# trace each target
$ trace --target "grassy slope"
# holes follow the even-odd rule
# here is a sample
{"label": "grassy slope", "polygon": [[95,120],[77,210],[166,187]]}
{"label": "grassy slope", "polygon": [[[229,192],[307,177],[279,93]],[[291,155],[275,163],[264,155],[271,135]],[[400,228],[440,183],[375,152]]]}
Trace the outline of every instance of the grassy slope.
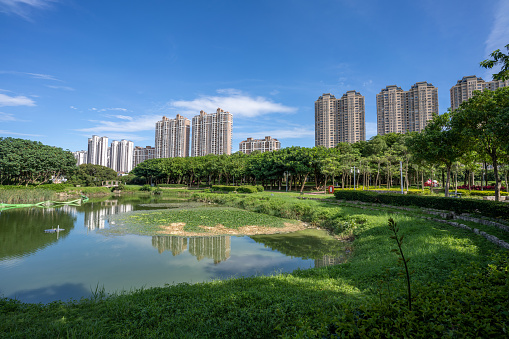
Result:
{"label": "grassy slope", "polygon": [[[186,284],[138,291],[131,293],[103,298],[99,293],[96,299],[70,303],[54,303],[47,305],[22,304],[11,300],[0,300],[0,307],[0,336],[10,337],[115,336],[160,337],[164,336],[193,337],[272,337],[279,335],[292,337],[296,335],[319,336],[335,331],[363,336],[387,335],[402,336],[501,336],[509,326],[509,292],[507,252],[496,247],[481,237],[463,230],[409,216],[349,207],[331,207],[345,215],[364,215],[367,222],[356,226],[353,257],[348,264],[299,271],[278,276],[242,278],[190,285]],[[393,216],[405,237],[403,248],[410,262],[415,299],[413,312],[407,311],[403,283],[398,274],[397,257],[389,251],[395,247],[386,225],[389,216]],[[320,202],[308,201],[304,202],[291,198],[261,194],[276,206],[300,204],[299,210],[310,211],[322,209]],[[492,260],[493,255],[505,255],[505,259]],[[254,200],[246,206],[253,208]],[[461,267],[457,275],[451,273]]]}

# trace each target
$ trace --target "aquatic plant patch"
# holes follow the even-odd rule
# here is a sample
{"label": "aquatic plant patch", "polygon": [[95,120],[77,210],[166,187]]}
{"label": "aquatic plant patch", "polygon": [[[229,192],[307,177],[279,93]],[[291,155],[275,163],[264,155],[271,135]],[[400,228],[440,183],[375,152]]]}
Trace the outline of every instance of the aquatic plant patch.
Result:
{"label": "aquatic plant patch", "polygon": [[261,214],[230,207],[198,207],[196,208],[176,208],[168,210],[141,211],[119,214],[109,217],[110,228],[101,231],[108,234],[129,234],[152,235],[159,235],[162,233],[177,234],[171,231],[171,227],[176,227],[181,230],[188,232],[206,233],[217,234],[217,232],[213,232],[213,228],[232,229],[239,229],[248,226],[254,227],[275,228],[283,229],[289,225],[300,225],[298,221],[275,217],[269,215]]}

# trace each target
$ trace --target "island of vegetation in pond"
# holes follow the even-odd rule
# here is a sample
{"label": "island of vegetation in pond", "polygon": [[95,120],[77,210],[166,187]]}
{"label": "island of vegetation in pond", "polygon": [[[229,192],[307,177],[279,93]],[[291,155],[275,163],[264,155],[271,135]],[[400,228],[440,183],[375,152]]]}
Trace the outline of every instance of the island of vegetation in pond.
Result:
{"label": "island of vegetation in pond", "polygon": [[141,211],[120,214],[108,217],[111,227],[102,231],[107,234],[127,234],[154,235],[179,235],[184,236],[217,235],[221,234],[238,235],[269,234],[291,232],[306,229],[307,225],[299,221],[281,218],[230,207],[197,207],[195,208],[175,208],[167,210]]}

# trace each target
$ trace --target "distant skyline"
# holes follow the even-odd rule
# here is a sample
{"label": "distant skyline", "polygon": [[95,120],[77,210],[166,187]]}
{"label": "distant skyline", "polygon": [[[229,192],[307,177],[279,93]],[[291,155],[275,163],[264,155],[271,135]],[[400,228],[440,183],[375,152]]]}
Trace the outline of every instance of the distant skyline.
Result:
{"label": "distant skyline", "polygon": [[136,146],[155,146],[155,125],[163,115],[173,119],[179,113],[190,120],[202,110],[212,114],[219,107],[233,114],[233,152],[237,151],[239,143],[249,137],[260,139],[270,136],[279,140],[282,148],[293,146],[314,147],[314,103],[324,92],[340,97],[349,90],[355,90],[365,97],[366,139],[376,135],[376,94],[390,84],[408,89],[417,82],[427,81],[438,88],[439,112],[444,113],[450,105],[449,89],[464,76],[475,75],[489,81],[494,70],[485,70],[478,65],[495,49],[503,49],[509,42],[509,1],[414,1],[291,0],[166,2],[161,0],[118,2],[114,1],[36,0],[0,0],[0,137],[14,137],[34,140],[73,151],[86,150],[91,135],[106,136],[111,140],[132,140]]}

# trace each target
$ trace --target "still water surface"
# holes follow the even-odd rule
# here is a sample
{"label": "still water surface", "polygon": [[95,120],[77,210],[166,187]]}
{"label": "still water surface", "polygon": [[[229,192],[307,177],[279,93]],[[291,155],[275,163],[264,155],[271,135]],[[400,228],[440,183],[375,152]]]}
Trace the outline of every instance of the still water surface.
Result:
{"label": "still water surface", "polygon": [[[0,296],[19,299],[24,302],[46,303],[57,300],[79,299],[90,296],[93,291],[104,288],[105,292],[111,293],[185,282],[192,283],[239,276],[266,275],[339,263],[345,260],[344,249],[339,242],[328,239],[322,231],[312,230],[283,235],[245,236],[178,237],[172,236],[109,235],[101,230],[109,229],[108,216],[131,211],[151,209],[150,204],[183,201],[180,197],[123,196],[96,199],[81,206],[67,206],[49,209],[34,208],[14,209],[0,212]],[[57,233],[46,234],[43,230],[58,226],[66,230]]]}

